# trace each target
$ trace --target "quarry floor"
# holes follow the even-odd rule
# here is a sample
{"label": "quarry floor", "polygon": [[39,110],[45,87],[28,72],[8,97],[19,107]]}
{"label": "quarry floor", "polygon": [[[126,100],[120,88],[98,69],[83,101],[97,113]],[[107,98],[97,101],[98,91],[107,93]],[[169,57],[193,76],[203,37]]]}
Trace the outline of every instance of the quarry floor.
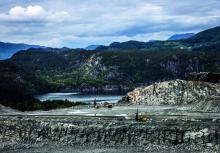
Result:
{"label": "quarry floor", "polygon": [[194,146],[195,145],[189,146],[184,145],[180,146],[167,146],[149,145],[145,147],[130,147],[132,146],[124,147],[103,147],[83,146],[71,146],[51,145],[45,145],[34,144],[36,145],[30,144],[17,144],[16,146],[5,149],[6,148],[2,149],[2,151],[0,147],[0,152],[3,153],[178,153],[219,153],[219,146],[217,147],[212,147],[206,148],[208,147]]}
{"label": "quarry floor", "polygon": [[79,106],[68,108],[62,109],[58,109],[46,111],[39,111],[21,112],[8,108],[0,108],[0,115],[17,115],[38,116],[66,116],[87,117],[113,117],[129,119],[134,119],[137,112],[140,116],[142,115],[148,117],[149,119],[152,118],[164,119],[175,118],[191,120],[198,119],[196,120],[203,119],[207,119],[216,120],[220,119],[220,113],[206,112],[202,112],[192,111],[190,106],[156,106],[134,105],[116,105],[112,107],[114,108],[106,108],[101,106],[99,109],[95,108],[94,107],[90,105],[86,106]]}
{"label": "quarry floor", "polygon": [[[51,121],[51,119],[65,120],[72,119],[70,120],[79,119],[90,119],[94,118],[107,119],[111,122],[111,120],[122,120],[126,122],[135,122],[134,120],[137,110],[140,115],[146,116],[148,119],[147,123],[151,124],[156,126],[162,124],[170,125],[174,123],[176,125],[180,125],[184,122],[189,122],[198,124],[202,123],[215,126],[220,127],[220,113],[203,112],[199,112],[191,111],[189,106],[185,107],[169,106],[145,106],[141,105],[121,106],[116,105],[111,108],[107,108],[101,107],[98,109],[94,108],[91,106],[79,106],[70,108],[45,111],[19,112],[9,108],[0,108],[0,120],[14,120],[14,118],[27,119],[45,120]],[[3,153],[69,153],[142,153],[146,152],[151,153],[213,153],[220,153],[220,146],[211,146],[213,147],[191,145],[193,146],[186,145],[174,146],[161,146],[150,144],[144,147],[130,146],[122,146],[108,147],[102,146],[98,147],[90,146],[64,146],[60,144],[28,144],[20,143],[7,142],[0,144],[0,152]]]}

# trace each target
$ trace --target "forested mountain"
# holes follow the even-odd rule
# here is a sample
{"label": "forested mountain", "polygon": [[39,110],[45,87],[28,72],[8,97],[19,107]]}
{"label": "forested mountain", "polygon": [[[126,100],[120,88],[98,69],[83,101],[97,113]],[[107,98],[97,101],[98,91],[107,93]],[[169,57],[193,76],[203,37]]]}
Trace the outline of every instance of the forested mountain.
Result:
{"label": "forested mountain", "polygon": [[214,27],[216,28],[209,29],[201,32],[187,39],[179,40],[156,41],[146,42],[133,41],[121,42],[123,43],[115,42],[113,43],[108,46],[101,46],[96,49],[100,50],[105,50],[109,51],[116,50],[134,50],[136,49],[144,51],[163,51],[181,49],[179,50],[195,51],[199,51],[203,50],[208,51],[219,51],[220,49],[220,27]]}
{"label": "forested mountain", "polygon": [[[47,90],[75,89],[88,91],[95,90],[108,90],[109,88],[113,90],[129,90],[138,85],[149,84],[153,82],[174,79],[184,79],[186,75],[190,72],[210,71],[211,72],[220,72],[220,62],[219,39],[220,27],[210,29],[197,34],[189,39],[178,41],[159,41],[144,43],[145,42],[132,41],[121,43],[113,43],[108,47],[99,47],[98,49],[91,52],[81,49],[75,49],[63,48],[59,49],[47,48],[34,48],[18,52],[11,58],[6,61],[18,67],[14,69],[8,69],[8,71],[17,74],[18,68],[25,76],[26,72],[31,72],[37,78],[33,78],[32,87],[32,92],[40,91],[44,92]],[[44,87],[39,87],[39,83],[35,81],[40,79],[40,80],[44,81]],[[4,68],[8,65],[3,62]],[[5,71],[0,73],[5,74]],[[176,46],[183,46],[179,48]],[[187,45],[192,47],[186,47]],[[24,78],[23,80],[29,80]],[[27,76],[32,76],[28,74]],[[50,85],[45,85],[46,83]]]}
{"label": "forested mountain", "polygon": [[55,91],[79,91],[84,92],[117,91],[126,91],[131,90],[136,87],[166,80],[181,79],[185,79],[189,72],[220,72],[220,39],[218,34],[220,28],[215,28],[200,33],[189,39],[178,41],[156,41],[147,43],[135,41],[131,41],[122,43],[114,43],[107,47],[103,46],[93,51],[88,51],[81,49],[75,49],[63,48],[59,49],[49,48],[32,48],[25,51],[18,52],[9,59],[0,62],[0,89],[1,93],[0,97],[0,101],[3,102],[9,97],[14,96],[16,99],[29,97],[25,95],[32,95],[41,92],[41,93]]}
{"label": "forested mountain", "polygon": [[210,71],[211,72],[220,72],[220,52],[210,52],[206,51],[196,52],[191,52],[179,50],[174,51],[149,51],[145,52],[137,50],[129,51],[114,51],[100,52],[98,51],[90,52],[78,50],[74,50],[63,52],[45,52],[44,50],[36,49],[31,49],[17,53],[8,61],[13,63],[20,68],[24,69],[28,72],[32,72],[40,78],[60,89],[70,88],[72,89],[93,90],[97,90],[93,88],[101,88],[101,90],[110,84],[109,88],[122,88],[122,90],[129,88],[129,89],[142,84],[149,84],[153,82],[174,79],[178,78],[180,79],[184,79],[186,75],[190,72]]}

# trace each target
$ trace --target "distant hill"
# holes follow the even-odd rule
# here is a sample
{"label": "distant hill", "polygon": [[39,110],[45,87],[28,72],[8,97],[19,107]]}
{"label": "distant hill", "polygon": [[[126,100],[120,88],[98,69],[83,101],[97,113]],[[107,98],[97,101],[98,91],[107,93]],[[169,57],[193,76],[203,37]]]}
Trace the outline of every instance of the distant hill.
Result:
{"label": "distant hill", "polygon": [[88,50],[94,50],[98,48],[99,47],[101,46],[99,45],[90,45],[86,47],[83,49]]}
{"label": "distant hill", "polygon": [[170,37],[168,40],[180,40],[187,39],[195,35],[194,33],[187,33],[183,34],[176,34]]}
{"label": "distant hill", "polygon": [[[152,51],[182,50],[193,51],[220,51],[220,26],[218,27],[212,28],[201,32],[197,34],[190,33],[182,34],[175,35],[169,38],[169,40],[165,41],[161,41],[157,40],[157,41],[142,42],[133,40],[125,42],[114,42],[109,45],[110,46],[94,45],[90,45],[83,49],[87,50],[108,51],[120,51],[125,50],[123,51],[131,50]],[[0,42],[0,60],[9,58],[17,52],[21,50],[26,50],[30,48],[44,48],[46,47],[35,45],[22,44],[8,43]],[[63,48],[61,49],[54,49],[56,50],[63,51],[67,51],[72,49],[67,48]],[[49,48],[45,50],[54,50],[53,48]]]}
{"label": "distant hill", "polygon": [[[47,83],[52,85],[56,88],[63,89],[67,88],[82,89],[88,90],[93,87],[100,88],[105,87],[105,85],[116,85],[120,88],[133,87],[140,84],[149,84],[153,82],[175,79],[184,79],[186,75],[191,72],[219,72],[220,68],[220,41],[218,33],[220,33],[220,28],[213,28],[199,33],[191,38],[185,40],[171,41],[161,41],[149,42],[129,41],[120,43],[118,42],[113,43],[108,46],[101,46],[94,52],[87,51],[83,49],[75,49],[63,48],[59,49],[49,48],[32,48],[25,51],[21,51],[15,54],[8,60],[18,67],[22,68],[21,72],[24,72],[23,68],[28,72],[32,72],[34,77],[36,75]],[[10,74],[3,71],[1,76]],[[31,87],[41,91],[43,88]],[[20,73],[15,72],[15,79]],[[0,65],[3,69],[8,65]],[[26,83],[33,86],[36,83]],[[14,68],[10,71],[14,72]],[[32,76],[28,74],[27,76]]]}
{"label": "distant hill", "polygon": [[137,41],[131,40],[132,41],[122,42],[123,43],[115,42],[111,43],[109,47],[113,48],[124,49],[139,49],[144,48],[146,43],[144,42]]}
{"label": "distant hill", "polygon": [[[120,42],[115,42],[107,46],[100,46],[94,51],[89,51],[82,49],[58,48],[48,48],[40,46],[22,44],[0,43],[0,48],[1,58],[7,58],[13,55],[12,57],[6,60],[0,60],[0,104],[7,106],[11,106],[14,108],[23,108],[26,110],[32,110],[42,106],[30,95],[34,94],[63,91],[90,92],[95,92],[112,91],[121,92],[131,90],[138,86],[145,86],[157,82],[178,79],[185,79],[190,72],[208,72],[219,73],[220,69],[220,26],[201,32],[190,38],[182,40],[144,42],[134,41]],[[217,104],[218,98],[210,105],[206,106],[204,102],[198,105],[199,108],[209,110],[219,106]],[[182,91],[182,83],[180,86]]]}
{"label": "distant hill", "polygon": [[206,43],[204,44],[211,43],[219,43],[220,41],[220,26],[213,28],[200,32],[194,36],[188,39],[187,38],[187,42],[194,43]]}
{"label": "distant hill", "polygon": [[[121,50],[133,50],[152,51],[158,51],[175,50],[179,49],[183,50],[192,51],[220,51],[220,26],[215,28],[214,28],[203,31],[193,36],[187,39],[183,39],[183,36],[176,36],[169,39],[179,39],[177,40],[157,41],[144,42],[136,41],[119,42],[115,42],[111,44],[108,46],[101,46],[96,49],[99,50],[104,50],[108,51]],[[186,34],[185,37],[187,36]]]}
{"label": "distant hill", "polygon": [[[88,51],[83,49],[55,48],[31,48],[27,50],[17,52],[9,59],[0,61],[0,103],[6,106],[11,106],[14,108],[22,108],[30,110],[39,106],[37,101],[28,95],[43,93],[64,91],[87,92],[122,92],[129,91],[138,86],[145,86],[157,82],[178,79],[185,79],[190,72],[208,72],[219,73],[220,69],[220,28],[216,27],[202,32],[188,39],[182,40],[146,42],[130,41],[121,43],[117,42],[113,43],[109,46],[100,46],[94,51]],[[218,98],[210,105],[206,105],[202,102],[198,107],[202,109],[210,110],[217,106]],[[182,83],[178,87],[182,88]],[[14,46],[10,44],[8,46]],[[25,49],[21,47],[20,49]]]}
{"label": "distant hill", "polygon": [[22,44],[10,43],[0,42],[0,60],[10,58],[12,55],[21,50],[25,50],[31,48],[45,48],[42,46],[34,45]]}

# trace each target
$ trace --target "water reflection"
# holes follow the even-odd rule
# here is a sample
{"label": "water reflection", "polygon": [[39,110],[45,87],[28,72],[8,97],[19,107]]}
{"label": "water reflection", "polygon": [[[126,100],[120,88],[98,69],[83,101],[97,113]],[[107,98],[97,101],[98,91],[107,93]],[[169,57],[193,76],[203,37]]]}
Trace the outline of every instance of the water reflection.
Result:
{"label": "water reflection", "polygon": [[84,94],[73,92],[75,93],[49,93],[41,95],[37,95],[36,98],[37,98],[41,101],[50,100],[67,100],[73,102],[82,102],[91,103],[96,99],[97,102],[102,103],[104,102],[115,103],[122,98],[123,95],[119,95],[113,94],[115,95],[103,94]]}

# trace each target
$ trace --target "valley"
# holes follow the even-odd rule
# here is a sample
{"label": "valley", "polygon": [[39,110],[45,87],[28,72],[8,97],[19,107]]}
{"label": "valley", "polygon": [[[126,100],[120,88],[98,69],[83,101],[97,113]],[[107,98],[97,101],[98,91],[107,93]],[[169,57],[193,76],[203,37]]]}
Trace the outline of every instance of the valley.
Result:
{"label": "valley", "polygon": [[220,150],[220,77],[219,26],[196,34],[189,38],[178,40],[143,42],[134,41],[122,42],[115,42],[107,46],[99,46],[93,50],[62,48],[32,48],[16,52],[10,59],[0,60],[0,151],[4,153],[17,152],[71,152],[87,152],[91,151],[103,153],[120,152],[155,152],[159,153],[178,152],[183,153],[194,152],[215,153]]}

